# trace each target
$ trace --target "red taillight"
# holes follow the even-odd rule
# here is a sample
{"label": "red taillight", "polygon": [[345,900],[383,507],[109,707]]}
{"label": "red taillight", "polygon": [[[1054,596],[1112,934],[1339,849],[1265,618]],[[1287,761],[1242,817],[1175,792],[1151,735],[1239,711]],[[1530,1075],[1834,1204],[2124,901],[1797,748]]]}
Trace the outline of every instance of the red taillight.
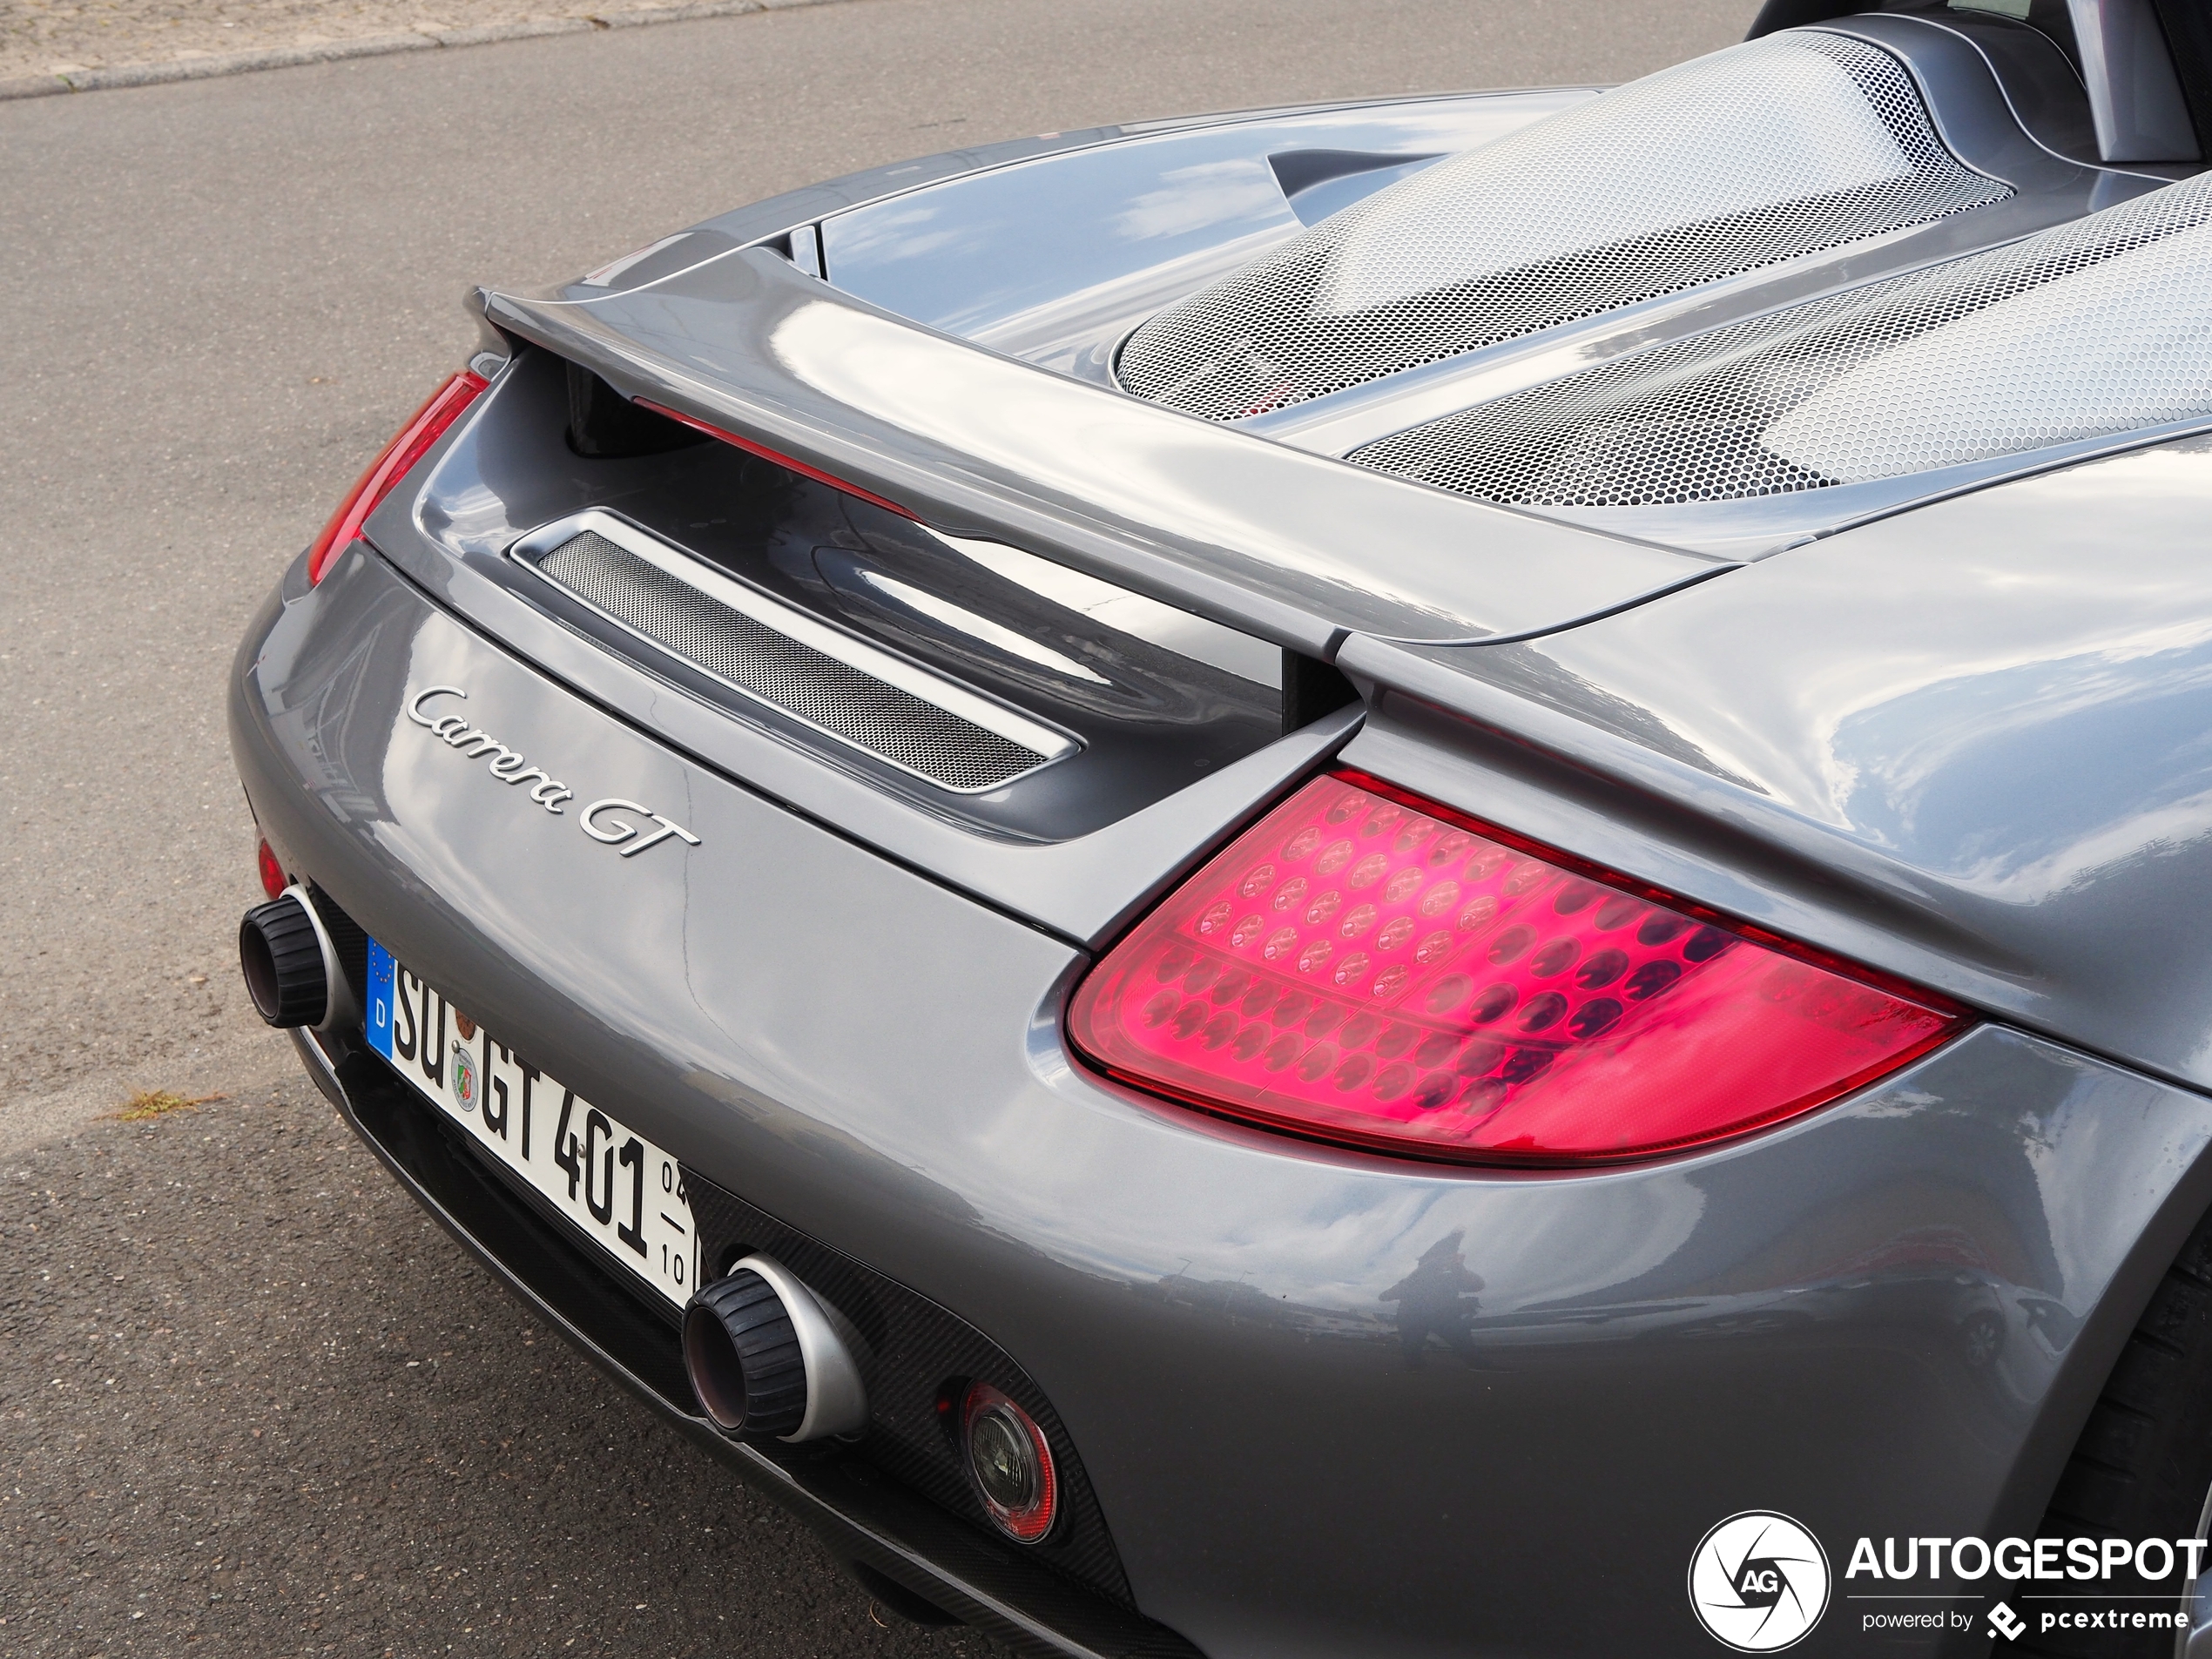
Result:
{"label": "red taillight", "polygon": [[260,843],[258,852],[258,867],[260,881],[268,898],[273,900],[281,896],[290,884],[280,862],[265,839]]}
{"label": "red taillight", "polygon": [[757,442],[647,399],[636,399],[638,406],[711,437],[758,456],[846,494],[867,502],[904,518],[914,519],[917,516],[904,507]]}
{"label": "red taillight", "polygon": [[318,583],[337,556],[358,536],[363,524],[381,502],[489,383],[469,370],[451,375],[428,400],[357,480],[313,544],[309,557],[310,583]]}
{"label": "red taillight", "polygon": [[1219,1112],[1329,1140],[1473,1161],[1563,1163],[1649,1155],[1727,1137],[1811,1109],[1907,1062],[1958,1030],[1964,1016],[1934,998],[1874,983],[1873,977],[1608,874],[1533,853],[1516,839],[1359,774],[1343,773],[1311,782],[1211,862],[1116,946],[1078,988],[1069,1018],[1075,1045],[1119,1078]]}

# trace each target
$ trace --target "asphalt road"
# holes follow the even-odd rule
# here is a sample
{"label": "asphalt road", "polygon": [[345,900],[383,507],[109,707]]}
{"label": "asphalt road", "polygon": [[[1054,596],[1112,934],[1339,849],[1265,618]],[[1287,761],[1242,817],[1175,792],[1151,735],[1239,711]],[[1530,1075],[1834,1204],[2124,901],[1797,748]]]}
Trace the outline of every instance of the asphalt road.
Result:
{"label": "asphalt road", "polygon": [[0,1652],[16,1656],[980,1656],[993,1649],[973,1632],[923,1630],[877,1610],[784,1513],[658,1424],[469,1264],[369,1159],[308,1084],[295,1081],[222,1107],[49,1143],[0,1169]]}
{"label": "asphalt road", "polygon": [[[807,1539],[543,1337],[399,1197],[304,1087],[246,1008],[233,963],[236,915],[257,897],[250,829],[225,747],[222,682],[244,617],[362,464],[474,339],[457,302],[469,282],[550,282],[739,202],[863,165],[1006,136],[1188,111],[1475,85],[1617,80],[1738,37],[1751,0],[852,0],[834,6],[0,105],[0,1647],[12,1653],[273,1652],[791,1654],[979,1650],[975,1636],[883,1629]],[[94,1121],[91,1114],[148,1083],[233,1097],[146,1128]]]}

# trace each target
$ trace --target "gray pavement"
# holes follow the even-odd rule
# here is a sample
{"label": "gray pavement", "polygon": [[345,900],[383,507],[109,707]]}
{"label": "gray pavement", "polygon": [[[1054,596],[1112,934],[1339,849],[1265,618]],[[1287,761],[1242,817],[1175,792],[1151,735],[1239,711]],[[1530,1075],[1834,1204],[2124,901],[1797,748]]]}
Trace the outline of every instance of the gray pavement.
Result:
{"label": "gray pavement", "polygon": [[[1460,86],[1619,79],[1737,37],[1750,0],[851,0],[851,4],[401,56],[0,105],[0,273],[11,300],[0,336],[0,1418],[19,1495],[0,1489],[0,1649],[179,1651],[189,1615],[226,1652],[488,1650],[589,1652],[611,1626],[494,1622],[484,1609],[557,1594],[577,1621],[642,1601],[657,1642],[623,1652],[840,1653],[961,1639],[882,1635],[807,1545],[563,1354],[523,1344],[526,1321],[410,1212],[298,1084],[281,1085],[289,1053],[255,1025],[235,980],[235,918],[257,895],[248,822],[225,748],[222,682],[243,618],[354,474],[474,338],[457,302],[469,281],[550,282],[741,201],[868,163],[1021,133],[1202,109]],[[232,1096],[200,1115],[140,1130],[95,1120],[134,1086]],[[754,1541],[728,1553],[660,1541],[638,1521],[648,1501]],[[241,1580],[196,1579],[219,1542],[256,1567]],[[284,1386],[288,1366],[328,1341],[347,1355]],[[417,1367],[377,1357],[386,1330],[405,1332]],[[467,1552],[512,1535],[514,1554],[479,1568]],[[126,1375],[90,1363],[112,1343],[136,1358]],[[435,1360],[445,1394],[399,1388]]]}
{"label": "gray pavement", "polygon": [[981,1656],[995,1650],[973,1632],[923,1630],[877,1609],[786,1514],[659,1425],[494,1287],[401,1193],[303,1081],[142,1125],[112,1124],[0,1163],[0,1653],[26,1659],[98,1655],[598,1656]]}

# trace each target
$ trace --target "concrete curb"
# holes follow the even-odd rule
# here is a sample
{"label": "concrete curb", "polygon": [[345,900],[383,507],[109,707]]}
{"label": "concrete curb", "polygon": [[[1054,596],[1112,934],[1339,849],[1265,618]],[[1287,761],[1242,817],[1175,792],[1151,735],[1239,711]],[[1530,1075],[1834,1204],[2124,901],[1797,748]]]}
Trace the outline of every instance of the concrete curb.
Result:
{"label": "concrete curb", "polygon": [[471,46],[512,40],[735,16],[842,3],[839,0],[697,0],[694,3],[647,6],[429,32],[408,32],[170,60],[0,79],[0,101],[215,78],[252,71],[447,47]]}

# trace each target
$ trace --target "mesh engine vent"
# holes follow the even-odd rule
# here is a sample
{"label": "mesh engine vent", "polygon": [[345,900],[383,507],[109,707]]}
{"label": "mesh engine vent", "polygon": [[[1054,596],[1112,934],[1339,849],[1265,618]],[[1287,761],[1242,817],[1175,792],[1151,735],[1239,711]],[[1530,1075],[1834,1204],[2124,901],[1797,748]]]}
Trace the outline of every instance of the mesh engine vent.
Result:
{"label": "mesh engine vent", "polygon": [[2201,176],[1996,250],[1631,355],[1393,435],[1352,451],[1350,461],[1497,502],[1551,507],[1636,507],[1745,499],[1871,482],[2212,415],[2212,175]]}
{"label": "mesh engine vent", "polygon": [[1771,35],[1630,84],[1378,192],[1225,280],[1150,318],[1123,343],[1116,373],[1131,394],[1218,421],[1248,417],[1587,315],[2002,200],[2013,189],[1965,166],[1941,144],[1907,71],[1892,54],[1857,39],[1814,30]]}
{"label": "mesh engine vent", "polygon": [[534,561],[535,568],[567,590],[710,675],[843,740],[948,789],[970,792],[994,787],[1042,764],[1049,758],[832,658],[696,590],[595,532],[584,530]]}

